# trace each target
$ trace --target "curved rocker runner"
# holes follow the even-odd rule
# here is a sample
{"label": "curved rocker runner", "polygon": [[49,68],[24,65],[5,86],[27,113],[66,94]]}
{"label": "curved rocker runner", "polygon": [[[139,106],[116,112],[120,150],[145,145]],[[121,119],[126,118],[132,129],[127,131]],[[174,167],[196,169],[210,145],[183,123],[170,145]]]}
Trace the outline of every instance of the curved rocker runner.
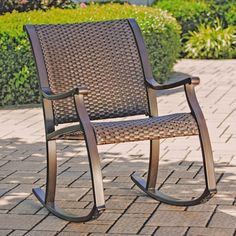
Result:
{"label": "curved rocker runner", "polygon": [[[210,199],[216,192],[216,186],[211,146],[205,120],[196,98],[194,87],[199,83],[199,79],[195,77],[182,79],[173,83],[160,85],[153,78],[145,46],[139,27],[134,19],[124,19],[111,21],[87,23],[58,25],[26,25],[25,29],[28,34],[33,51],[38,71],[44,114],[47,154],[47,178],[45,194],[41,188],[34,188],[33,192],[41,203],[53,214],[68,221],[83,222],[97,218],[105,209],[101,165],[97,145],[146,140],[150,140],[150,160],[147,181],[132,175],[132,180],[145,192],[154,199],[173,205],[183,205],[188,206],[202,203]],[[158,171],[159,157],[159,139],[166,138],[188,136],[199,135],[202,153],[205,177],[205,190],[198,198],[186,201],[167,196],[155,189]],[[86,144],[91,175],[94,204],[89,214],[85,216],[76,216],[59,209],[55,204],[57,169],[56,140],[84,140]],[[183,85],[191,113],[177,113],[158,117],[156,97],[156,90],[171,89]],[[144,119],[131,119],[135,115],[147,115]],[[114,118],[130,116],[129,120],[118,121]],[[59,126],[73,122],[78,122],[62,128]],[[107,117],[114,120],[106,122]]]}

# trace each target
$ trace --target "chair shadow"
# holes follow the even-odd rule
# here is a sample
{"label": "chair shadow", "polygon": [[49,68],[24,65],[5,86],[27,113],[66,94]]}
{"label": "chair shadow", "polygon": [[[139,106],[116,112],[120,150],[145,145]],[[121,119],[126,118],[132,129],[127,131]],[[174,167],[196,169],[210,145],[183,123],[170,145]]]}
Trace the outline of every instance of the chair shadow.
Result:
{"label": "chair shadow", "polygon": [[[0,140],[1,154],[0,165],[0,209],[6,209],[10,210],[15,207],[14,203],[18,201],[20,202],[26,199],[32,199],[31,187],[43,186],[45,182],[46,168],[45,147],[43,142],[37,142],[33,144],[25,142],[18,138],[12,138],[5,140]],[[147,155],[131,153],[126,155],[121,147],[121,151],[100,151],[106,199],[117,194],[117,198],[126,194],[127,192],[140,197],[147,196],[136,187],[130,179],[131,174],[136,173],[142,176],[146,177],[148,164],[148,159]],[[70,191],[67,192],[66,200],[77,199],[76,195],[81,187],[85,193],[80,199],[91,197],[91,192],[89,166],[85,151],[85,147],[83,143],[68,141],[70,142],[59,142],[58,157],[58,184],[59,188],[66,189],[70,188],[73,190],[70,196]],[[170,161],[161,161],[158,183],[166,194],[170,194],[175,197],[184,197],[188,198],[199,195],[204,188],[204,178],[202,165],[201,161]],[[232,171],[234,166],[230,166],[225,162],[219,163],[216,163],[216,174],[218,185],[218,194],[210,202],[210,204],[223,204],[226,202],[234,201],[234,196],[236,192],[235,173]],[[89,190],[85,192],[84,187]],[[61,199],[66,195],[63,193]],[[179,178],[177,173],[181,173]]]}

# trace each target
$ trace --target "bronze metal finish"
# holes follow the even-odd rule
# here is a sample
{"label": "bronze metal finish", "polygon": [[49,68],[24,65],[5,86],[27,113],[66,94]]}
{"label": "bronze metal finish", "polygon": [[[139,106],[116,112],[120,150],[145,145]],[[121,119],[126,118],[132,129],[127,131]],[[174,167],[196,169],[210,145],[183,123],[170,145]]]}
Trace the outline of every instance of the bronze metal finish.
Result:
{"label": "bronze metal finish", "polygon": [[[147,181],[132,175],[133,181],[147,194],[156,199],[172,205],[195,205],[206,201],[215,194],[216,190],[213,161],[211,146],[205,120],[195,95],[194,86],[200,82],[198,78],[185,78],[176,82],[162,85],[157,83],[153,78],[152,73],[145,46],[140,30],[134,19],[124,19],[111,21],[74,24],[54,25],[26,25],[25,29],[28,33],[37,67],[39,78],[44,114],[47,154],[47,180],[45,194],[39,187],[32,190],[40,202],[53,214],[68,221],[83,222],[97,218],[105,209],[101,166],[97,146],[103,144],[146,140],[150,140],[150,158]],[[200,197],[189,201],[181,200],[164,195],[155,188],[158,172],[160,139],[174,137],[186,136],[199,135],[202,152],[206,183],[206,189]],[[94,204],[88,216],[77,216],[67,213],[55,206],[57,167],[56,142],[57,139],[72,140],[84,140],[86,144],[91,175]],[[192,113],[177,113],[164,116],[158,116],[156,90],[170,89],[178,86],[184,86],[187,100]],[[121,121],[100,121],[100,119],[124,117],[138,115],[146,115],[146,118]],[[55,130],[55,126],[73,122],[79,123]]]}

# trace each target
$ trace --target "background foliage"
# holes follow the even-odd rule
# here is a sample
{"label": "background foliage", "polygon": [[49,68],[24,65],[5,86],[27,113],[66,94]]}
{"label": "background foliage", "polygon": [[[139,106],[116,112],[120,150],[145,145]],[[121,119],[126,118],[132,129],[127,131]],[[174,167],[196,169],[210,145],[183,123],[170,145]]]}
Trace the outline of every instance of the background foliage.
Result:
{"label": "background foliage", "polygon": [[158,7],[171,13],[175,17],[182,28],[181,38],[182,46],[181,57],[208,59],[235,58],[236,56],[235,30],[236,24],[236,0],[158,0],[154,5],[154,7]]}
{"label": "background foliage", "polygon": [[234,47],[236,43],[235,29],[232,25],[224,29],[219,19],[218,19],[217,23],[213,26],[203,24],[199,26],[197,31],[191,32],[189,34],[186,38],[188,39],[185,45],[185,52],[187,53],[187,57],[192,58],[208,59],[223,58],[233,58],[235,52]]}
{"label": "background foliage", "polygon": [[[178,56],[180,49],[180,40],[182,45],[181,56],[189,58],[219,59],[220,58],[236,58],[236,0],[157,0],[152,7],[138,7],[128,5],[112,4],[95,5],[91,4],[82,8],[78,4],[72,3],[72,0],[0,0],[0,34],[0,106],[4,105],[28,103],[35,103],[39,102],[39,96],[37,88],[36,70],[32,56],[28,40],[22,29],[24,24],[54,23],[71,23],[89,21],[95,21],[108,20],[122,18],[134,18],[138,21],[145,39],[155,78],[161,83],[166,80]],[[177,22],[171,15],[177,19]],[[181,32],[181,41],[179,36]]]}
{"label": "background foliage", "polygon": [[182,28],[182,35],[188,33],[188,31],[192,31],[197,29],[197,27],[200,23],[204,23],[201,21],[208,21],[208,18],[211,17],[210,8],[208,4],[202,1],[200,2],[196,1],[182,0],[160,0],[162,1],[157,1],[154,5],[154,7],[157,7],[166,10],[172,14],[177,20],[180,24]]}
{"label": "background foliage", "polygon": [[125,5],[114,4],[94,5],[84,8],[71,10],[53,9],[46,11],[33,11],[22,13],[13,12],[12,14],[7,13],[1,17],[0,26],[0,81],[0,105],[35,103],[39,102],[39,95],[37,91],[38,83],[36,77],[36,72],[28,40],[25,32],[23,32],[23,24],[71,23],[107,20],[122,18],[135,18],[140,26],[146,42],[155,78],[161,82],[166,80],[178,56],[180,45],[180,29],[175,19],[166,12],[159,9],[155,9],[146,7],[136,7],[125,4]]}
{"label": "background foliage", "polygon": [[73,4],[72,0],[0,0],[0,15],[1,15],[7,12],[11,12],[15,10],[15,11],[22,12],[28,11],[36,9],[43,9],[45,10],[52,7],[58,7],[63,8],[75,5],[76,4]]}

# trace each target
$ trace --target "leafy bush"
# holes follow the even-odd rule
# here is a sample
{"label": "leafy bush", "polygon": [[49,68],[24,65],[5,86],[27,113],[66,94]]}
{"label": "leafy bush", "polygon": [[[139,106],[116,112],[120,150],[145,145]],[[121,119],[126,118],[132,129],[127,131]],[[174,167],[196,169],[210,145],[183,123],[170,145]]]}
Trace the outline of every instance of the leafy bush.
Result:
{"label": "leafy bush", "polygon": [[180,38],[179,36],[180,30],[176,20],[167,13],[159,9],[153,9],[153,8],[114,4],[105,4],[100,6],[91,4],[93,5],[85,8],[69,10],[56,9],[52,9],[45,12],[41,11],[34,11],[23,13],[18,13],[14,12],[11,14],[8,13],[0,17],[0,69],[1,73],[0,82],[0,105],[35,103],[39,101],[38,93],[36,88],[37,84],[36,73],[28,40],[26,35],[22,28],[24,24],[61,23],[69,23],[108,20],[123,18],[135,18],[139,24],[145,39],[154,73],[154,75],[160,82],[166,80],[177,58],[180,46]]}
{"label": "leafy bush", "polygon": [[2,105],[7,104],[23,104],[28,101],[31,101],[35,103],[39,102],[38,84],[35,78],[35,73],[36,73],[33,59],[29,51],[28,39],[26,40],[25,36],[12,37],[6,33],[2,33],[0,39],[0,52],[1,50],[0,59],[0,100]]}
{"label": "leafy bush", "polygon": [[192,31],[196,30],[198,25],[204,22],[208,21],[209,18],[212,18],[210,11],[210,8],[208,4],[202,1],[177,0],[161,0],[154,3],[154,7],[157,7],[166,10],[172,14],[177,20],[180,24],[182,28],[182,33],[183,35],[187,33],[189,32],[187,31]]}
{"label": "leafy bush", "polygon": [[[192,38],[193,42],[196,37],[196,42],[194,42],[194,45],[200,45],[196,47],[204,47],[204,40],[198,43],[196,36],[195,36],[200,29],[205,32],[204,35],[206,35],[206,31],[211,31],[209,30],[204,30],[204,25],[207,25],[207,28],[213,30],[216,28],[217,23],[217,19],[219,19],[221,23],[221,28],[222,30],[230,26],[236,26],[236,0],[171,0],[158,0],[154,5],[154,7],[159,7],[171,13],[177,19],[178,23],[182,26],[182,30],[181,39],[182,45],[181,56],[186,58],[186,51],[189,57],[197,58],[196,54],[197,55],[202,54],[201,58],[204,58],[203,54],[213,57],[209,52],[201,53],[190,52],[192,47],[189,43],[186,45],[186,41]],[[229,49],[230,53],[223,53],[224,57],[220,52],[218,55],[215,49],[213,53],[215,59],[217,55],[221,56],[218,58],[224,58],[228,56],[235,58],[236,56],[236,49]],[[212,39],[213,37],[213,32],[205,36],[203,37],[210,37],[218,46],[219,42]],[[219,50],[217,51],[226,50],[224,46],[221,45]],[[223,37],[222,33],[217,32],[217,34],[222,34],[218,37]],[[202,50],[193,49],[198,51]],[[221,39],[218,40],[221,41]],[[210,46],[213,47],[213,45]]]}
{"label": "leafy bush", "polygon": [[1,15],[7,12],[11,12],[15,10],[21,12],[27,11],[35,9],[46,9],[52,7],[58,7],[63,8],[74,4],[72,2],[71,0],[0,0],[0,15]]}
{"label": "leafy bush", "polygon": [[225,21],[226,21],[228,26],[231,25],[236,26],[236,2],[233,2],[227,5],[228,7],[228,9],[227,10],[223,10],[225,15]]}
{"label": "leafy bush", "polygon": [[212,26],[216,23],[216,19],[220,19],[224,28],[230,25],[236,25],[236,0],[191,0],[193,1],[187,0],[160,0],[154,3],[154,7],[158,7],[171,13],[175,17],[182,27],[182,33],[183,35],[188,33],[188,31],[195,31],[200,24],[211,24]]}
{"label": "leafy bush", "polygon": [[220,19],[224,28],[225,28],[231,25],[236,25],[236,1],[234,0],[206,0],[210,8],[210,10],[211,14]]}
{"label": "leafy bush", "polygon": [[206,58],[210,59],[227,58],[232,58],[233,56],[236,44],[235,27],[231,26],[225,29],[223,29],[222,25],[218,19],[216,26],[212,27],[209,25],[200,25],[198,28],[198,32],[194,31],[189,33],[191,34],[187,37],[187,42],[185,46],[185,50],[187,54],[187,57],[192,58]]}

